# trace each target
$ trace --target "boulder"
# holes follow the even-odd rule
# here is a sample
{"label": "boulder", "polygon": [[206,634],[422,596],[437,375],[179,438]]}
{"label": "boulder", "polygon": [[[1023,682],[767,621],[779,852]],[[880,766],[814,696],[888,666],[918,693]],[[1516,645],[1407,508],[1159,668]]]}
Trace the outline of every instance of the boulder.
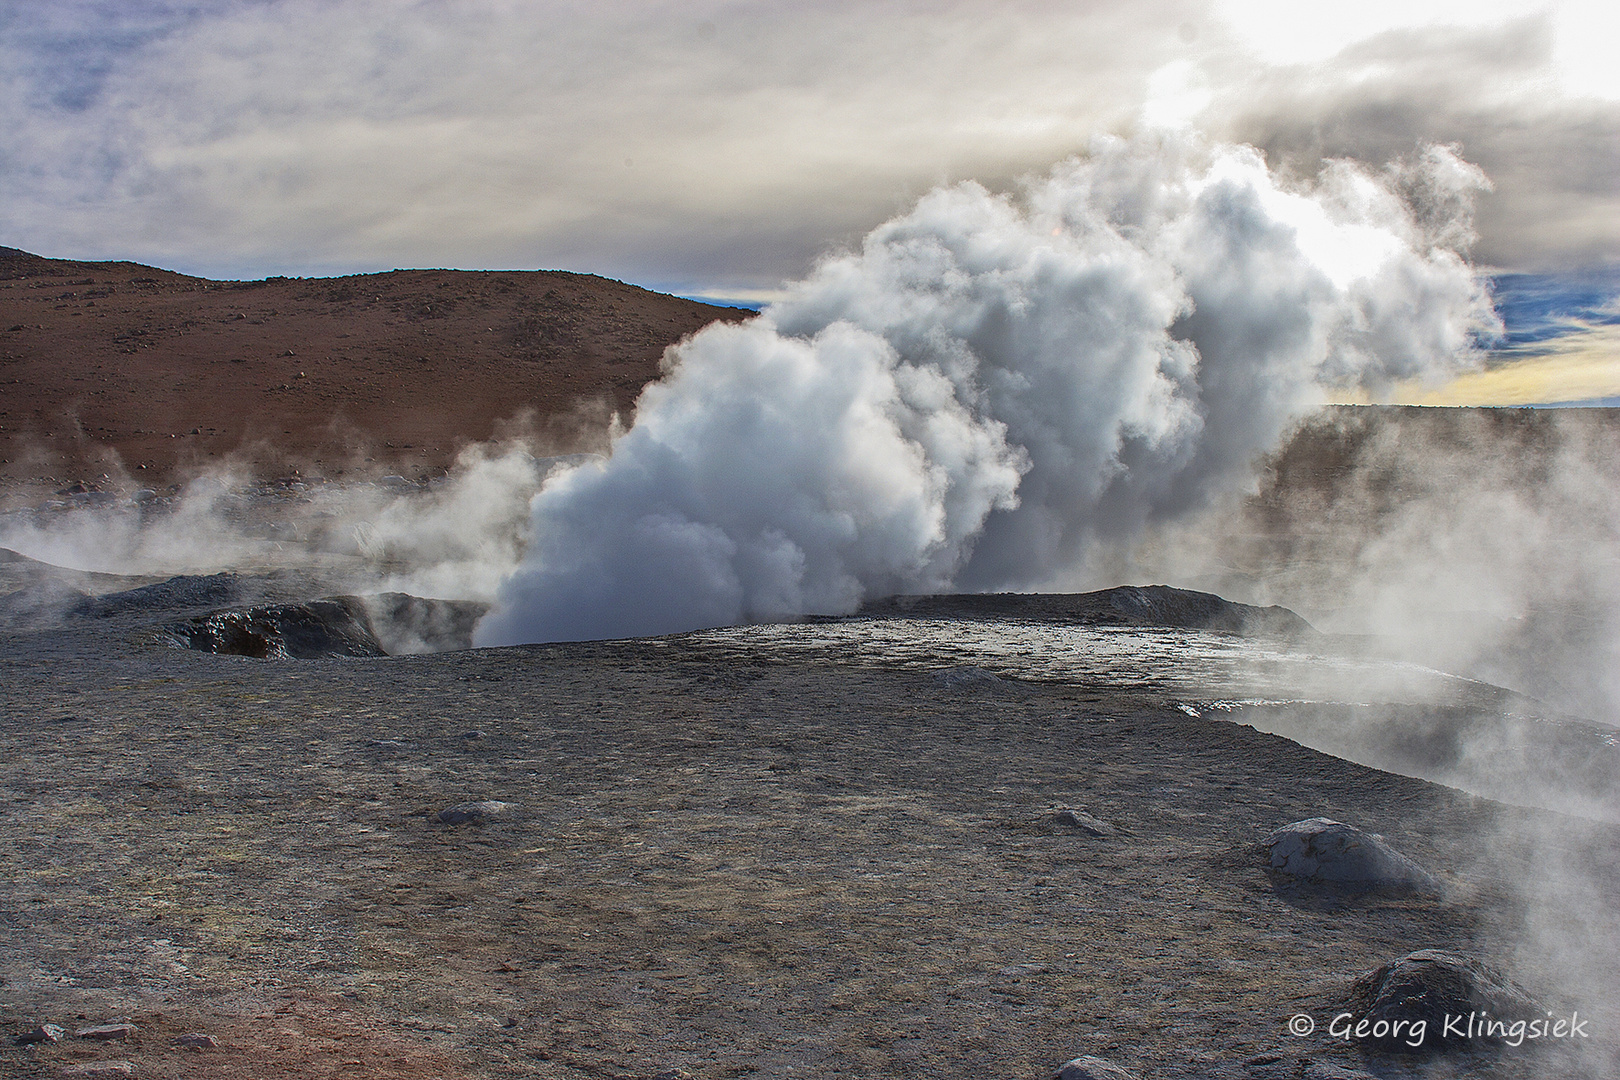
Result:
{"label": "boulder", "polygon": [[[1543,1018],[1543,1007],[1502,973],[1474,957],[1440,950],[1427,949],[1411,952],[1358,978],[1352,987],[1348,1009],[1358,1018],[1374,1022],[1407,1021],[1402,1033],[1376,1045],[1392,1051],[1427,1053],[1501,1041],[1478,1029],[1470,1034],[1461,1018],[1475,1017],[1508,1023]],[[1412,1022],[1424,1023],[1424,1037],[1415,1047],[1409,1034]],[[1454,1018],[1451,1030],[1447,1030],[1446,1017]]]}
{"label": "boulder", "polygon": [[1062,1065],[1053,1076],[1051,1080],[1139,1080],[1138,1074],[1100,1058],[1088,1055],[1070,1060]]}
{"label": "boulder", "polygon": [[1268,860],[1268,870],[1299,883],[1354,889],[1405,889],[1421,891],[1438,891],[1438,882],[1409,858],[1390,847],[1383,838],[1331,819],[1318,817],[1287,824],[1262,841]]}

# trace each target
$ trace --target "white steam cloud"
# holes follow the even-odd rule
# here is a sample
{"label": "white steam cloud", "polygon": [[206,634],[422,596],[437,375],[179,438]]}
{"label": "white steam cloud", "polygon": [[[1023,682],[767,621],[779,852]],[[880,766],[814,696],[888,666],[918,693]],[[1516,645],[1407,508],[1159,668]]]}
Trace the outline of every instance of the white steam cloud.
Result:
{"label": "white steam cloud", "polygon": [[1470,240],[1469,197],[1485,177],[1449,150],[1435,147],[1378,175],[1339,161],[1308,182],[1286,182],[1253,149],[1161,137],[1105,141],[1008,197],[970,183],[938,189],[868,236],[859,251],[831,258],[751,323],[711,326],[669,351],[664,378],[643,392],[634,426],[616,434],[609,459],[554,474],[532,502],[530,548],[477,632],[480,644],[655,634],[751,620],[850,612],[866,597],[903,592],[1032,587],[1061,576],[1097,541],[1177,518],[1252,480],[1252,461],[1335,387],[1446,373],[1472,361],[1472,342],[1498,328],[1486,291],[1459,252]]}

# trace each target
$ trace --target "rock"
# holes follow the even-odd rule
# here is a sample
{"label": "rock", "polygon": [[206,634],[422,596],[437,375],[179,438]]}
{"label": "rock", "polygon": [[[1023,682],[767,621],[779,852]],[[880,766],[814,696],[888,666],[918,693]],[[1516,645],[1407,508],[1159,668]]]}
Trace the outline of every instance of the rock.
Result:
{"label": "rock", "polygon": [[369,748],[391,750],[416,750],[416,744],[392,739],[369,739],[365,745]]}
{"label": "rock", "polygon": [[37,1026],[32,1030],[17,1036],[14,1041],[15,1045],[22,1046],[43,1043],[54,1043],[60,1040],[65,1034],[65,1030],[60,1026],[48,1023],[44,1023]]}
{"label": "rock", "polygon": [[121,1060],[117,1061],[90,1062],[66,1066],[61,1070],[60,1075],[64,1077],[85,1078],[108,1078],[131,1077],[136,1075],[133,1063]]}
{"label": "rock", "polygon": [[100,1041],[114,1041],[121,1040],[131,1037],[139,1030],[136,1025],[128,1023],[109,1023],[79,1029],[76,1033],[76,1038]]}
{"label": "rock", "polygon": [[446,809],[439,810],[435,816],[441,824],[456,825],[468,823],[481,825],[492,819],[506,816],[515,808],[515,804],[493,800],[463,803]]}
{"label": "rock", "polygon": [[1371,1073],[1321,1062],[1307,1061],[1304,1066],[1300,1080],[1378,1080]]}
{"label": "rock", "polygon": [[695,1076],[683,1069],[677,1068],[663,1070],[655,1074],[650,1080],[695,1080]]}
{"label": "rock", "polygon": [[[1409,953],[1359,978],[1352,986],[1349,1009],[1358,1021],[1407,1021],[1407,1028],[1383,1041],[1368,1040],[1368,1044],[1396,1051],[1429,1053],[1462,1047],[1470,1041],[1459,1020],[1453,1018],[1453,1031],[1447,1032],[1446,1017],[1467,1018],[1472,1014],[1487,1014],[1492,1021],[1540,1020],[1544,1010],[1528,993],[1497,970],[1470,956],[1427,948]],[[1419,1045],[1412,1046],[1410,1023],[1421,1021],[1426,1025]],[[1474,1042],[1491,1042],[1490,1038],[1476,1037]]]}
{"label": "rock", "polygon": [[1103,1059],[1092,1056],[1083,1056],[1069,1061],[1062,1065],[1054,1075],[1051,1080],[1139,1080],[1137,1074]]}
{"label": "rock", "polygon": [[963,666],[944,669],[933,674],[932,679],[937,686],[949,690],[958,690],[999,685],[1003,680],[991,672],[975,666]]}
{"label": "rock", "polygon": [[218,1047],[218,1040],[213,1036],[201,1033],[185,1033],[174,1038],[173,1043],[178,1046],[197,1049],[214,1049]]}
{"label": "rock", "polygon": [[1327,818],[1312,818],[1285,825],[1261,842],[1269,856],[1268,870],[1313,885],[1327,884],[1361,889],[1398,888],[1438,891],[1437,881],[1411,860],[1388,846],[1383,838]]}
{"label": "rock", "polygon": [[1252,1056],[1243,1060],[1242,1065],[1244,1075],[1253,1080],[1298,1080],[1302,1066],[1299,1058],[1285,1052],[1269,1052]]}
{"label": "rock", "polygon": [[1057,824],[1070,827],[1094,837],[1110,837],[1116,834],[1114,827],[1080,810],[1068,808],[1055,811],[1052,818]]}

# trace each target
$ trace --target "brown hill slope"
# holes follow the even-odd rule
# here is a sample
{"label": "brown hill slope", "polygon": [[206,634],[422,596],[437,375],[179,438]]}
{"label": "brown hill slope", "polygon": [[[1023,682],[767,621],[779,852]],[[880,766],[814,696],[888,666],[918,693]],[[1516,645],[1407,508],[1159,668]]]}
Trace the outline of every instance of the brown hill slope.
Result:
{"label": "brown hill slope", "polygon": [[641,387],[656,375],[663,349],[715,319],[743,319],[751,313],[672,297],[603,278],[559,271],[497,272],[410,270],[336,278],[217,282],[130,263],[54,260],[0,247],[0,474],[15,481],[92,479],[119,461],[133,474],[161,482],[181,468],[235,456],[261,473],[298,466],[334,474],[370,459],[377,470],[427,472],[447,465],[459,443],[490,438],[503,423],[530,412],[564,450],[582,433],[569,417],[628,413]]}

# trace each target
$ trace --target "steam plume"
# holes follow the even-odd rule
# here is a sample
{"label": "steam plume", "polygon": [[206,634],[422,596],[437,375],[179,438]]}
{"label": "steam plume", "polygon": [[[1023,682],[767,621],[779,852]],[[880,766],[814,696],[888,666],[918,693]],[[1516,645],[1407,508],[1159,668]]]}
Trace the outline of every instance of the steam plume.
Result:
{"label": "steam plume", "polygon": [[532,544],[479,630],[480,644],[653,634],[749,620],[852,611],[865,597],[900,592],[1032,587],[1063,573],[1095,541],[1189,513],[1217,493],[1249,483],[1251,461],[1332,388],[1442,373],[1470,362],[1473,341],[1498,329],[1486,292],[1457,250],[1469,239],[1468,197],[1484,176],[1445,148],[1431,148],[1379,176],[1337,161],[1308,184],[1287,184],[1250,148],[1154,138],[1104,141],[1007,197],[970,183],[936,190],[868,236],[859,251],[832,257],[751,323],[707,327],[666,354],[666,376],[643,392],[634,426],[616,435],[609,460],[554,474],[531,504]]}

